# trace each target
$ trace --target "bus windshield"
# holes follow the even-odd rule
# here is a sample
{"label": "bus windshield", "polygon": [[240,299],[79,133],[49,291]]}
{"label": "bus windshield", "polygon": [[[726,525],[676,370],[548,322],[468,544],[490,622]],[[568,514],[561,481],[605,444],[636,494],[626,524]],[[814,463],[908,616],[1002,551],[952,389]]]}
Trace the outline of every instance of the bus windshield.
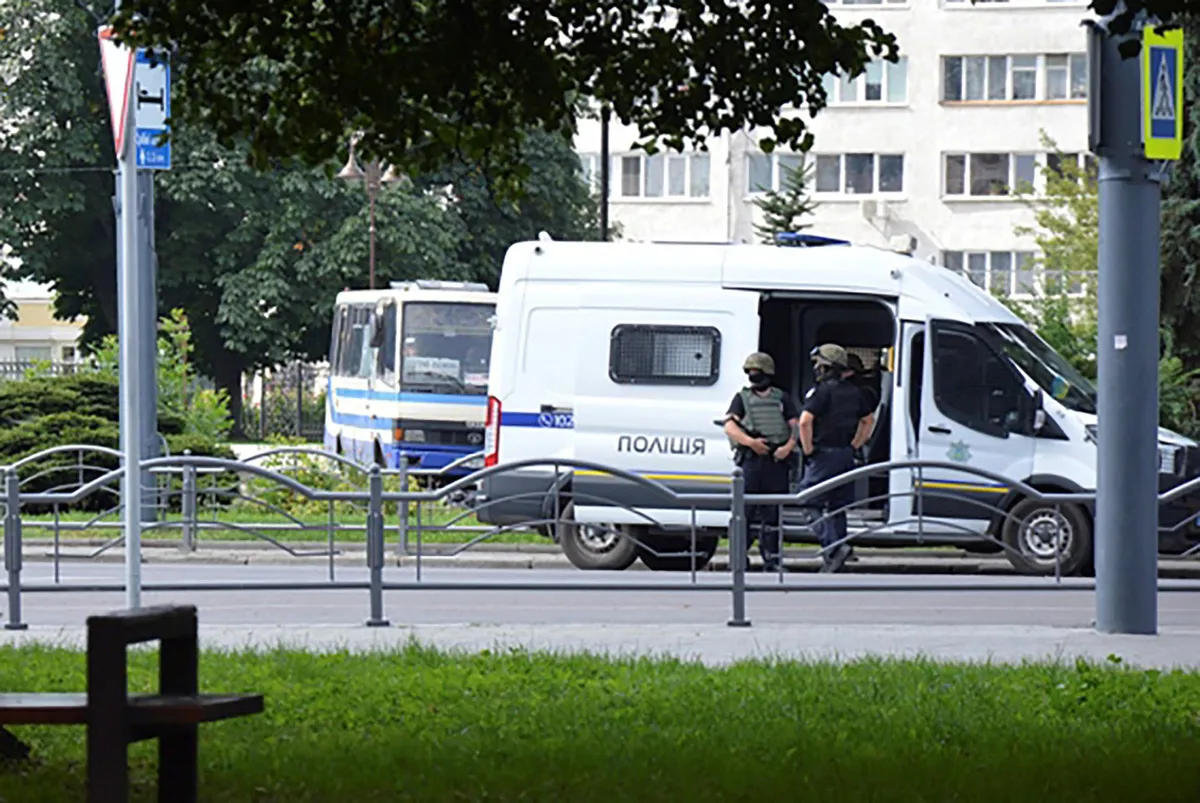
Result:
{"label": "bus windshield", "polygon": [[1008,356],[1048,395],[1053,397],[1070,410],[1087,414],[1095,414],[1097,410],[1097,391],[1090,381],[1035,333],[1025,325],[1006,323],[989,323],[981,325],[993,335]]}
{"label": "bus windshield", "polygon": [[401,389],[406,392],[466,395],[486,395],[492,334],[491,319],[494,313],[494,304],[451,302],[413,302],[404,302],[402,313]]}

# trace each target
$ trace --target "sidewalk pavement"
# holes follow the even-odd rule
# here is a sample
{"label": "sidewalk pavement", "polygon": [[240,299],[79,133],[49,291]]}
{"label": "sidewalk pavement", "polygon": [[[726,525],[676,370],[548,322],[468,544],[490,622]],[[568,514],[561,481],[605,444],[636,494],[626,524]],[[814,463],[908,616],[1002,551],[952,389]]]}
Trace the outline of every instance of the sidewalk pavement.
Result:
{"label": "sidewalk pavement", "polygon": [[[178,541],[143,541],[142,548],[143,564],[279,565],[328,565],[327,543],[313,542],[287,544],[297,555],[259,541],[205,541],[193,552],[185,552]],[[937,552],[858,549],[859,560],[845,565],[844,572],[856,574],[1014,575],[1011,565],[1002,555],[975,555],[949,550]],[[424,544],[420,562],[427,568],[516,569],[569,569],[573,567],[555,544],[487,544],[451,555],[458,546],[447,544]],[[125,562],[124,548],[115,547],[91,558],[103,542],[62,541],[59,552],[61,562]],[[1163,560],[1160,564],[1160,577],[1175,579],[1200,579],[1200,560]],[[787,566],[791,571],[816,572],[821,563],[814,548],[795,545],[788,550]],[[335,544],[335,566],[366,566],[365,546],[360,543]],[[54,545],[50,539],[25,539],[22,558],[27,562],[53,561]],[[400,555],[394,544],[388,546],[387,566],[408,567],[416,565],[415,545],[410,545],[410,555]],[[703,571],[729,571],[728,552],[721,550]],[[638,560],[627,571],[649,571]],[[757,557],[751,556],[752,564],[759,565]]]}
{"label": "sidewalk pavement", "polygon": [[[1070,664],[1079,659],[1103,664],[1118,658],[1123,665],[1164,670],[1200,668],[1200,629],[1165,629],[1157,636],[1103,635],[1090,630],[1019,626],[825,625],[768,625],[734,628],[717,625],[402,625],[383,628],[332,626],[200,626],[202,647],[232,650],[301,649],[316,652],[343,650],[355,652],[403,647],[413,642],[445,650],[472,652],[521,648],[540,652],[605,654],[616,657],[672,657],[719,666],[750,659],[781,659],[843,661],[867,658],[900,658],[1017,664],[1027,661],[1052,661]],[[26,631],[0,631],[0,645],[38,644],[83,649],[86,639],[83,627],[32,627]]]}

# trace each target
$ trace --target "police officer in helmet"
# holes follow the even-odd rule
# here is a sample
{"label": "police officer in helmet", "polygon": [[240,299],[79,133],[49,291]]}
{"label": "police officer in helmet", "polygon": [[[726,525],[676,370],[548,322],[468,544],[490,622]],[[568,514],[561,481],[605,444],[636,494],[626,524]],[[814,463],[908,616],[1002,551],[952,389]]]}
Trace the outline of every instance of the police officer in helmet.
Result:
{"label": "police officer in helmet", "polygon": [[[743,470],[746,494],[786,494],[789,490],[790,471],[794,462],[799,414],[794,400],[779,388],[771,385],[776,371],[773,358],[764,352],[754,352],[746,358],[743,368],[748,378],[748,386],[733,396],[725,417],[724,430],[736,447],[735,459]],[[758,538],[765,571],[778,571],[781,559],[780,540],[780,508],[776,505],[748,505],[746,509],[748,548]]]}
{"label": "police officer in helmet", "polygon": [[[805,458],[801,488],[809,488],[854,469],[854,450],[864,443],[872,428],[874,409],[867,397],[849,380],[852,374],[846,350],[837,344],[823,344],[811,352],[817,383],[806,395],[799,418],[800,445]],[[845,538],[847,533],[846,514],[842,511],[813,524],[821,546],[827,548]],[[853,486],[847,482],[811,501],[814,506],[825,508],[828,514],[854,502]],[[835,549],[825,551],[822,572],[838,572],[853,552],[848,544],[842,544]]]}

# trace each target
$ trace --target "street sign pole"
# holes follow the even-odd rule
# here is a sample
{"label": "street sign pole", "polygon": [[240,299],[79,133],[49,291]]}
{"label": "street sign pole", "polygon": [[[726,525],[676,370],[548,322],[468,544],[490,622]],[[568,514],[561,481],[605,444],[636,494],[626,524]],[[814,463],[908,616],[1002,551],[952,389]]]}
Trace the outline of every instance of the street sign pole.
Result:
{"label": "street sign pole", "polygon": [[143,430],[141,350],[137,342],[141,315],[138,275],[138,198],[134,104],[126,100],[122,148],[118,158],[122,233],[118,266],[120,290],[118,313],[120,417],[120,436],[124,459],[123,508],[124,512],[126,608],[139,608],[141,601],[141,535],[142,489],[140,464],[142,455]]}
{"label": "street sign pole", "polygon": [[[1182,36],[1178,30],[1165,38],[1152,33],[1152,23],[1142,19],[1126,37],[1109,36],[1104,21],[1090,28],[1089,148],[1099,157],[1098,481],[1095,520],[1095,629],[1103,633],[1150,634],[1157,633],[1158,445],[1159,274],[1161,178],[1160,160],[1178,159],[1182,141]],[[1135,58],[1124,58],[1117,48],[1127,39],[1141,40],[1142,54]]]}

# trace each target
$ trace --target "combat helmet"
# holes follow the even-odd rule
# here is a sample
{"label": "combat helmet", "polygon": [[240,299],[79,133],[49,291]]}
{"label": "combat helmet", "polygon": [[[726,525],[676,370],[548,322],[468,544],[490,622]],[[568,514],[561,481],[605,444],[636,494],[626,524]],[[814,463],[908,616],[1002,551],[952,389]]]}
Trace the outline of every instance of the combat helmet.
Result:
{"label": "combat helmet", "polygon": [[824,365],[845,370],[848,366],[848,356],[846,351],[842,346],[831,343],[827,343],[818,346],[811,351],[810,355],[816,365]]}
{"label": "combat helmet", "polygon": [[747,357],[743,365],[743,371],[748,373],[753,370],[757,370],[768,375],[775,375],[775,364],[773,359],[770,355],[763,352],[754,352]]}

